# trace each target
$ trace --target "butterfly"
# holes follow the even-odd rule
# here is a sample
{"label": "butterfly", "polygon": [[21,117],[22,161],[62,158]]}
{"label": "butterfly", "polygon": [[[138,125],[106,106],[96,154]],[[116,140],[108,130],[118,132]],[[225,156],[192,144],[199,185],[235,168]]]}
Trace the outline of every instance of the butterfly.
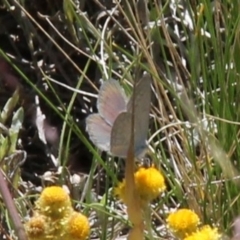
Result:
{"label": "butterfly", "polygon": [[136,83],[135,94],[135,99],[132,95],[129,101],[118,81],[111,79],[103,83],[100,88],[97,104],[98,113],[89,115],[86,120],[87,131],[92,142],[101,150],[110,153],[111,155],[125,158],[129,147],[132,123],[133,107],[134,109],[134,148],[135,156],[140,156],[146,150],[146,142],[148,131],[150,106],[151,102],[151,79],[149,75],[145,75]]}

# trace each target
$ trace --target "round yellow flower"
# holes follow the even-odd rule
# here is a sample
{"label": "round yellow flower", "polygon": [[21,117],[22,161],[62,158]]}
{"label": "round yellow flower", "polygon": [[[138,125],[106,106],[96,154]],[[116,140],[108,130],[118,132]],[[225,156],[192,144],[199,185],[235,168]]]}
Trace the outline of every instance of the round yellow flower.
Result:
{"label": "round yellow flower", "polygon": [[[143,205],[151,201],[157,197],[162,192],[166,189],[164,178],[160,172],[155,168],[154,167],[146,168],[141,167],[134,175],[135,185],[136,183],[136,189],[139,194],[139,195]],[[125,178],[123,181],[118,184],[114,191],[117,196],[125,203],[126,203],[126,195],[125,190],[126,182]]]}
{"label": "round yellow flower", "polygon": [[84,240],[89,236],[90,228],[89,222],[87,218],[87,217],[82,214],[77,212],[73,212],[69,217],[66,224],[66,231],[65,229],[66,235],[64,239],[75,240]]}
{"label": "round yellow flower", "polygon": [[141,198],[146,200],[147,201],[151,201],[157,197],[158,197],[160,193],[164,191],[166,188],[165,182],[163,177],[161,173],[155,168],[153,167],[149,167],[151,168],[140,168],[135,174],[135,179],[136,187],[139,192]]}
{"label": "round yellow flower", "polygon": [[217,228],[212,228],[208,225],[206,225],[201,228],[201,229],[196,232],[185,238],[183,239],[186,240],[219,240],[221,236],[219,233]]}
{"label": "round yellow flower", "polygon": [[43,190],[39,198],[36,202],[36,205],[40,213],[44,214],[54,219],[63,217],[70,213],[72,209],[71,205],[71,201],[69,196],[66,191],[62,188],[57,186],[51,186],[53,187],[48,187]]}
{"label": "round yellow flower", "polygon": [[200,222],[200,220],[197,214],[189,209],[180,209],[175,212],[172,213],[168,216],[166,221],[167,221],[169,227],[173,232],[176,236],[182,238],[196,231],[198,226]]}
{"label": "round yellow flower", "polygon": [[46,217],[42,215],[37,215],[30,218],[30,219],[25,225],[25,229],[29,239],[33,240],[37,240],[44,239],[45,237],[45,233],[46,227],[45,223],[46,221]]}

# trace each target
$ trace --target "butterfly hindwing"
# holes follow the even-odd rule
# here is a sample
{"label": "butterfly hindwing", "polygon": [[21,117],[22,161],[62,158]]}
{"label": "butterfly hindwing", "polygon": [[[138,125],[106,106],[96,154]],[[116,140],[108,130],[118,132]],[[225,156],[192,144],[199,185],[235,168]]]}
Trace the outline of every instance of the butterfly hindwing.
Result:
{"label": "butterfly hindwing", "polygon": [[102,117],[98,114],[92,114],[88,116],[86,120],[87,128],[88,133],[91,140],[100,150],[105,151],[109,151],[110,149],[110,142],[111,130],[111,126],[106,123]]}
{"label": "butterfly hindwing", "polygon": [[131,124],[132,114],[127,112],[122,112],[124,113],[120,113],[118,117],[116,119],[112,128],[111,134],[111,138],[110,142],[111,142],[110,146],[110,150],[113,155],[115,156],[122,157],[126,157],[130,142],[131,128]]}

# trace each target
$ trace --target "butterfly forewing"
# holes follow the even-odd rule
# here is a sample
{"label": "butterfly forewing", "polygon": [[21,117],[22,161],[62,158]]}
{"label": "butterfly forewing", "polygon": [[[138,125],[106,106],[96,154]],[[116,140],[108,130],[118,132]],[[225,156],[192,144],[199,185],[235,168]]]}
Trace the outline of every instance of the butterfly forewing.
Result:
{"label": "butterfly forewing", "polygon": [[131,122],[132,116],[131,118],[131,113],[125,112],[124,112],[120,114],[119,115],[116,119],[112,128],[111,135],[111,143],[110,150],[112,154],[112,155],[120,157],[126,157],[130,142],[131,128]]}
{"label": "butterfly forewing", "polygon": [[99,93],[98,101],[97,105],[99,113],[101,116],[108,124],[113,125],[114,122],[118,115],[122,112],[126,111],[127,102],[127,98],[123,90],[119,84],[116,80],[111,79],[109,80],[104,82],[101,87]]}
{"label": "butterfly forewing", "polygon": [[[146,76],[145,74],[141,80],[137,83],[135,91],[135,100],[132,95],[127,107],[128,108],[128,112],[132,113],[133,111],[132,110],[134,106],[134,124],[135,128],[134,135],[134,140],[135,152],[136,156],[137,156],[143,152],[146,147],[146,141],[148,132],[149,120],[149,116],[151,101],[151,79],[150,75],[146,74]],[[133,103],[134,100],[134,104]]]}
{"label": "butterfly forewing", "polygon": [[110,142],[111,130],[111,126],[106,123],[102,117],[98,114],[92,114],[88,116],[86,120],[87,128],[88,133],[91,140],[100,150],[105,151],[109,151],[110,149]]}

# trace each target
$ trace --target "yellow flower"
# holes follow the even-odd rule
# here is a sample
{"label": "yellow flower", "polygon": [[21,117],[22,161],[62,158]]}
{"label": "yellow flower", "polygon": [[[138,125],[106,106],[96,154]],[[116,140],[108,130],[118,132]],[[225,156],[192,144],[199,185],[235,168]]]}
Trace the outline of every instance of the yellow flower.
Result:
{"label": "yellow flower", "polygon": [[[166,189],[166,187],[164,179],[161,173],[155,168],[154,167],[146,168],[141,167],[134,175],[135,185],[136,183],[136,189],[140,196],[140,198],[142,202],[142,204],[145,204],[151,201],[157,197],[162,192]],[[125,191],[126,181],[125,178],[123,181],[118,184],[114,191],[115,195],[117,195],[125,204],[126,202],[126,195]]]}
{"label": "yellow flower", "polygon": [[46,228],[45,221],[46,223],[46,217],[42,215],[37,215],[30,218],[30,219],[25,225],[25,229],[29,239],[34,240],[40,240],[46,238],[44,237]]}
{"label": "yellow flower", "polygon": [[57,186],[51,186],[53,187],[48,187],[44,189],[39,198],[36,202],[36,205],[40,213],[44,214],[54,219],[63,217],[70,213],[72,210],[70,198],[66,191],[62,188]]}
{"label": "yellow flower", "polygon": [[148,168],[140,168],[135,174],[135,179],[136,187],[140,194],[141,199],[142,198],[147,200],[145,201],[150,201],[156,198],[162,192],[166,189],[166,187],[164,179],[162,175],[156,168],[152,167]]}
{"label": "yellow flower", "polygon": [[69,217],[69,219],[68,219],[65,227],[66,227],[65,231],[66,235],[64,238],[66,240],[84,240],[89,236],[90,228],[89,222],[87,218],[87,217],[82,214],[77,212],[73,212]]}
{"label": "yellow flower", "polygon": [[212,228],[208,225],[205,225],[199,230],[189,236],[183,239],[186,240],[219,240],[221,236],[219,233],[217,228]]}
{"label": "yellow flower", "polygon": [[180,209],[173,213],[172,213],[168,216],[166,221],[167,221],[169,227],[173,232],[176,236],[182,238],[196,231],[198,226],[200,222],[198,215],[189,209]]}

